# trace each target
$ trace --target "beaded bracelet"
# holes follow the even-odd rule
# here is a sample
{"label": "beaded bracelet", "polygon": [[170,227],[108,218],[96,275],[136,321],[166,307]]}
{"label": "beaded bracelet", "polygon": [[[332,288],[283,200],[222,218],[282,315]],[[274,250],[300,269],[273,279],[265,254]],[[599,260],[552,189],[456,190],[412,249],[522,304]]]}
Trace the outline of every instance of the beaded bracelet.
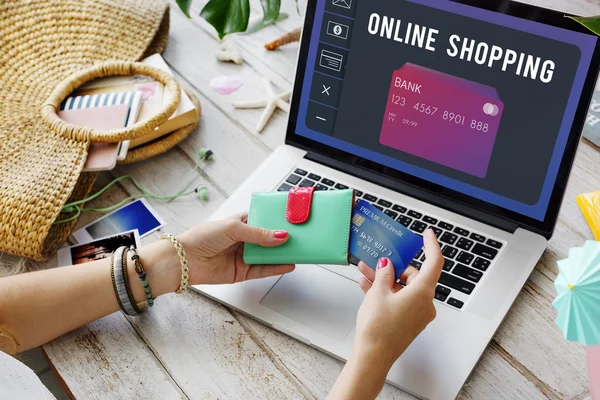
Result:
{"label": "beaded bracelet", "polygon": [[129,250],[132,254],[131,259],[134,264],[135,270],[144,288],[147,301],[149,306],[152,307],[154,304],[154,298],[152,297],[151,290],[148,283],[146,279],[146,274],[143,265],[140,260],[134,245],[131,245]]}

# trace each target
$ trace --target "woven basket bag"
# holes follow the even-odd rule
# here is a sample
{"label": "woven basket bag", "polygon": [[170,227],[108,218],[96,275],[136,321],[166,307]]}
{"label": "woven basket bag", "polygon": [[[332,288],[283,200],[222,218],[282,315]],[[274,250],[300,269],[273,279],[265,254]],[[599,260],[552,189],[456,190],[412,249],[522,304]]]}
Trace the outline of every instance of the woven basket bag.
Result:
{"label": "woven basket bag", "polygon": [[[117,142],[143,136],[167,120],[177,108],[180,99],[175,95],[159,114],[130,128],[106,132],[99,132],[67,124],[55,115],[60,104],[77,87],[92,79],[105,76],[139,74],[150,76],[166,85],[170,93],[178,93],[180,89],[176,81],[167,74],[134,61],[166,49],[169,28],[169,5],[162,0],[0,0],[0,251],[37,260],[47,259],[66,240],[76,222],[53,224],[57,220],[67,219],[71,214],[61,212],[64,205],[87,197],[96,178],[96,173],[82,172],[90,142]],[[188,136],[197,127],[197,122],[146,146],[130,150],[124,163],[139,161],[166,151]],[[200,106],[197,99],[190,95],[197,108],[197,116],[200,120]]]}

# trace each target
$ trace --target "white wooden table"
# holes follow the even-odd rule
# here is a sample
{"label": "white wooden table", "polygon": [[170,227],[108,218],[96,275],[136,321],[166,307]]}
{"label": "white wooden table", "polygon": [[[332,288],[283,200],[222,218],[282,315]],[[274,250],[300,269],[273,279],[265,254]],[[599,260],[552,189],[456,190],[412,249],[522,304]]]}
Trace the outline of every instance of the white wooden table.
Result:
{"label": "white wooden table", "polygon": [[[82,399],[207,399],[292,399],[325,397],[342,368],[343,363],[198,294],[189,292],[181,296],[171,295],[160,298],[150,313],[136,320],[116,313],[43,346],[49,360],[74,397]],[[260,75],[271,79],[280,91],[290,88],[294,78],[297,49],[296,43],[270,54],[261,46],[275,37],[302,24],[293,1],[287,1],[284,8],[291,18],[252,35],[236,37],[246,61],[240,66],[216,62],[214,54],[219,45],[211,27],[198,17],[189,20],[172,6],[171,38],[164,57],[184,87],[193,92],[202,102],[203,116],[200,126],[190,138],[168,154],[125,168],[119,168],[99,178],[99,185],[123,174],[131,174],[145,186],[164,193],[176,192],[182,179],[189,179],[200,147],[209,147],[216,153],[214,162],[206,164],[195,180],[210,187],[210,202],[201,202],[193,198],[177,200],[169,204],[149,201],[168,223],[165,231],[177,234],[196,224],[202,223],[224,200],[284,139],[287,116],[279,110],[263,134],[257,134],[254,128],[262,111],[233,110],[232,101],[253,98],[264,91]],[[600,154],[584,142],[580,148],[557,228],[549,247],[461,393],[461,398],[488,399],[498,398],[515,399],[543,398],[587,399],[589,395],[586,384],[585,353],[581,346],[565,342],[554,322],[556,315],[551,305],[555,293],[553,282],[557,274],[556,261],[566,256],[568,248],[582,244],[592,236],[574,200],[577,194],[600,189]],[[600,4],[595,0],[528,0],[533,3],[583,15],[600,15]],[[210,79],[219,75],[242,75],[246,83],[239,91],[225,97],[209,88]],[[93,205],[111,204],[137,191],[131,185],[125,184],[111,190]],[[413,397],[387,384],[380,396],[383,400]],[[79,225],[95,219],[98,215],[85,215]],[[202,4],[196,4],[193,14],[197,15]],[[158,234],[144,240],[155,241]]]}

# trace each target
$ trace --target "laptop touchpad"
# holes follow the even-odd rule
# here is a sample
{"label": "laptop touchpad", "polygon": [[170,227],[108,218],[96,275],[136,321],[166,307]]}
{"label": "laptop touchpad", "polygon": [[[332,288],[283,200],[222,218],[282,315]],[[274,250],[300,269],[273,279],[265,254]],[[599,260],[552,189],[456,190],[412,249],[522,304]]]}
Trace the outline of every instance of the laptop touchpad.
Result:
{"label": "laptop touchpad", "polygon": [[299,265],[294,272],[283,276],[261,301],[262,305],[334,339],[343,341],[355,326],[358,310],[364,298],[364,294],[357,283],[316,265]]}

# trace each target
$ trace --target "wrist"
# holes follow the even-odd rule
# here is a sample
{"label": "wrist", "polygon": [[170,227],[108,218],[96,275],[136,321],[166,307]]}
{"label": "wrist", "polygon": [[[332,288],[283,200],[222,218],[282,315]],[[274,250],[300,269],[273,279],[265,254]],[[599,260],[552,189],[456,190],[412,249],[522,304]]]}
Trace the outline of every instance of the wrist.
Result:
{"label": "wrist", "polygon": [[381,384],[383,384],[389,371],[397,359],[389,349],[382,348],[375,344],[365,344],[358,341],[355,344],[348,362],[356,368],[358,369],[362,369],[361,373],[364,373],[368,369],[373,379],[377,380],[377,379],[381,380]]}
{"label": "wrist", "polygon": [[[181,266],[176,251],[168,241],[161,240],[144,247],[138,250],[139,259],[143,266],[146,274],[146,279],[150,288],[152,296],[155,298],[164,294],[174,292],[178,289],[181,279]],[[131,259],[131,255],[129,252],[127,262],[127,266],[130,284],[136,302],[141,303],[146,301],[146,297],[145,292]]]}
{"label": "wrist", "polygon": [[392,364],[383,363],[379,352],[359,346],[355,346],[329,397],[333,399],[358,398],[376,398],[383,388],[387,374]]}
{"label": "wrist", "polygon": [[369,334],[364,334],[364,332],[359,332],[355,339],[353,350],[352,354],[358,354],[362,358],[372,360],[376,360],[377,364],[381,366],[388,371],[404,352],[411,342],[401,334],[399,334],[391,338],[380,332],[376,334],[372,332]]}

